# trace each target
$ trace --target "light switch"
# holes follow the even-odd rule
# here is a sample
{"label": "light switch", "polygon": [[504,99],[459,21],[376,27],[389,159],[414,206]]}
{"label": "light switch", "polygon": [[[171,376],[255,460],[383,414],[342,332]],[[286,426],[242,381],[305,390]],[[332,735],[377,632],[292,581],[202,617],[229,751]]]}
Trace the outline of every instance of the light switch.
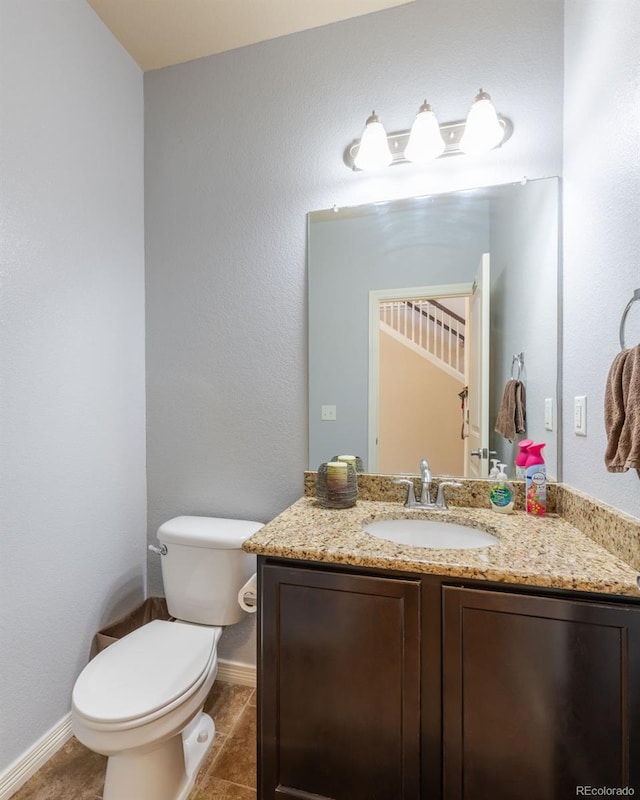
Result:
{"label": "light switch", "polygon": [[574,431],[576,435],[585,436],[587,435],[586,419],[586,414],[587,410],[586,405],[587,396],[576,396],[574,400]]}
{"label": "light switch", "polygon": [[544,408],[544,419],[545,429],[548,431],[553,431],[553,398],[546,398]]}
{"label": "light switch", "polygon": [[336,405],[321,405],[321,421],[336,421]]}

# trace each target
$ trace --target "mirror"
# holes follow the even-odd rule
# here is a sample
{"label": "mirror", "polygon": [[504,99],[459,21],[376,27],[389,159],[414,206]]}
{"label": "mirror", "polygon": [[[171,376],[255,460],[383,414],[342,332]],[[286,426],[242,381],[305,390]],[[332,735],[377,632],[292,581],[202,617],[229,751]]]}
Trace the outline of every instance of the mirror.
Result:
{"label": "mirror", "polygon": [[[309,344],[309,469],[314,469],[337,454],[351,453],[362,458],[366,472],[417,472],[420,458],[427,457],[434,473],[480,478],[488,474],[490,451],[513,472],[518,440],[525,438],[547,442],[544,453],[549,479],[559,479],[558,349],[559,345],[559,180],[551,178],[309,213],[308,218]],[[513,442],[494,431],[506,384],[511,378],[520,380],[526,392],[526,433],[513,433]]]}

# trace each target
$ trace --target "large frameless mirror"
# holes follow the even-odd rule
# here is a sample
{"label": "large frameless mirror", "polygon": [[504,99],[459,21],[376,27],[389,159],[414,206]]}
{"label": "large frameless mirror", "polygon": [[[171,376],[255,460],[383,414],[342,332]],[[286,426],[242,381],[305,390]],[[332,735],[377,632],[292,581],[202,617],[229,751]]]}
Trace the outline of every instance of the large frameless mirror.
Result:
{"label": "large frameless mirror", "polygon": [[[315,211],[308,214],[309,324],[309,469],[341,453],[360,455],[368,472],[416,473],[421,458],[428,458],[433,473],[484,478],[494,457],[509,465],[512,476],[518,441],[524,438],[547,443],[544,453],[550,479],[559,479],[558,349],[559,345],[559,180],[552,178],[344,208]],[[525,411],[526,423],[518,426],[518,416],[499,415],[509,380],[519,382],[525,395],[515,412]]]}

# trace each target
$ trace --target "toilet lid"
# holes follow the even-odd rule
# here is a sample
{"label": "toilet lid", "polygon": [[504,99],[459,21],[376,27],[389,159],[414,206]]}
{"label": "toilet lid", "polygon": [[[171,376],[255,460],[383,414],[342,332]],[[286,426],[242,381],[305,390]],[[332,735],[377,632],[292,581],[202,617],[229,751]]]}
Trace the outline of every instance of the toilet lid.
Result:
{"label": "toilet lid", "polygon": [[157,536],[160,542],[166,544],[172,543],[197,547],[221,549],[241,549],[243,543],[252,535],[263,527],[263,523],[253,521],[199,516],[180,516],[163,523],[158,530]]}
{"label": "toilet lid", "polygon": [[89,662],[77,680],[73,692],[73,707],[85,718],[106,723],[126,722],[147,716],[196,690],[205,678],[215,650],[220,632],[218,628],[155,620],[136,630],[110,646]]}

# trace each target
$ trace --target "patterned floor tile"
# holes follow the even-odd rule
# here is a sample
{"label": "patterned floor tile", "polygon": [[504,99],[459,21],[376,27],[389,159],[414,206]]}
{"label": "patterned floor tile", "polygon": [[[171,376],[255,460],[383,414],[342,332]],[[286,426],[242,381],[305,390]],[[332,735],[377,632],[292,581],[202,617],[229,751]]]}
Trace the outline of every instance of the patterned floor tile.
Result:
{"label": "patterned floor tile", "polygon": [[94,753],[72,738],[13,796],[12,800],[94,800],[102,797],[102,790],[104,782],[104,773],[106,766],[106,757]]}
{"label": "patterned floor tile", "polygon": [[[216,682],[208,698],[204,709],[215,719],[217,733],[214,745],[204,762],[189,800],[256,800],[255,723],[255,691],[249,687]],[[101,800],[107,758],[88,750],[73,737],[13,796],[11,800]]]}
{"label": "patterned floor tile", "polygon": [[256,717],[255,708],[247,706],[232,731],[228,736],[223,747],[208,772],[211,777],[227,781],[254,789],[256,788]]}
{"label": "patterned floor tile", "polygon": [[219,682],[215,682],[204,706],[204,711],[214,718],[216,729],[219,733],[228,734],[237,721],[254,690],[250,687]]}

